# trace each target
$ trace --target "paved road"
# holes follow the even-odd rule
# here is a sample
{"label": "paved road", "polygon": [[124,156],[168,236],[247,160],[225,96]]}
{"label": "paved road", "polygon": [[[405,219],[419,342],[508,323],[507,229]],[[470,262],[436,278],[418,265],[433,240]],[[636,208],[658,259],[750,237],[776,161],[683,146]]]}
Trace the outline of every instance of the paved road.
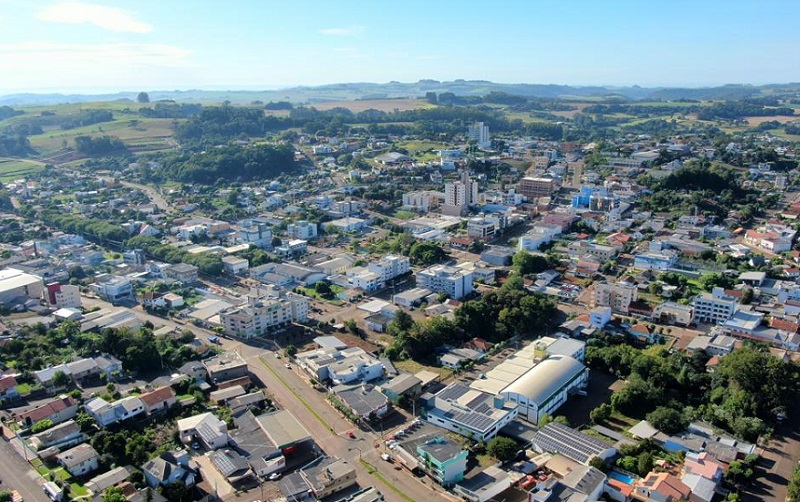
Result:
{"label": "paved road", "polygon": [[119,182],[124,186],[137,189],[142,191],[148,195],[153,203],[163,212],[170,212],[173,208],[160,193],[158,190],[150,186],[126,181]]}
{"label": "paved road", "polygon": [[49,502],[49,498],[44,493],[41,488],[43,480],[39,474],[32,469],[10,444],[7,439],[3,437],[0,441],[0,475],[1,482],[0,489],[4,489],[17,490],[26,502]]}
{"label": "paved road", "polygon": [[787,500],[787,486],[800,457],[800,421],[796,418],[777,428],[775,437],[764,450],[762,454],[762,460],[756,471],[756,482],[742,494],[742,500],[747,502],[766,501],[783,502]]}

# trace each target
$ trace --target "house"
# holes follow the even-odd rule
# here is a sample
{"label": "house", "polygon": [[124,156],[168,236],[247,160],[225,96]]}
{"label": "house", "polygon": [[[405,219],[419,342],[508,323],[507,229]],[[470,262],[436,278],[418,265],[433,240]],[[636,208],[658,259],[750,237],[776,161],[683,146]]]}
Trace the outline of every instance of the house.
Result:
{"label": "house", "polygon": [[650,330],[646,325],[642,324],[632,324],[627,330],[628,334],[635,340],[639,342],[648,343],[653,343],[655,333]]}
{"label": "house", "polygon": [[190,465],[189,453],[185,450],[179,450],[177,451],[168,451],[149,461],[142,465],[142,469],[147,483],[150,487],[155,488],[162,486],[166,486],[177,482],[190,487],[194,486],[196,480],[196,476],[194,470]]}
{"label": "house", "polygon": [[200,442],[206,449],[213,450],[223,447],[228,444],[228,437],[227,426],[225,422],[218,419],[213,413],[207,412],[178,420],[177,425],[180,439],[183,444],[190,444],[196,442]]}
{"label": "house", "polygon": [[131,395],[118,400],[113,403],[114,409],[118,422],[130,419],[144,413],[145,411],[144,405],[139,397],[134,395]]}
{"label": "house", "polygon": [[92,478],[84,484],[86,488],[95,495],[101,495],[106,489],[124,482],[128,479],[131,473],[126,467],[117,467]]}
{"label": "house", "polygon": [[659,473],[651,472],[645,479],[636,484],[634,495],[635,499],[658,502],[678,502],[684,500],[690,500],[691,489],[675,476],[665,472]]}
{"label": "house", "polygon": [[196,266],[183,263],[178,263],[168,267],[165,272],[166,276],[184,284],[192,284],[197,282],[199,270]]}
{"label": "house", "polygon": [[359,420],[371,420],[382,417],[389,411],[390,407],[388,398],[373,385],[366,383],[351,385],[337,385],[330,390]]}
{"label": "house", "polygon": [[405,373],[402,373],[381,386],[381,390],[389,399],[392,403],[398,403],[404,397],[408,396],[413,399],[420,395],[422,386],[422,381],[413,375]]}
{"label": "house", "polygon": [[20,395],[18,391],[18,384],[14,376],[8,375],[0,376],[0,402],[4,403],[10,401],[14,401],[20,398]]}
{"label": "house", "polygon": [[97,424],[102,427],[106,427],[117,422],[117,416],[113,405],[100,397],[96,397],[86,402],[84,406],[84,411],[94,418]]}
{"label": "house", "polygon": [[70,396],[64,396],[59,397],[18,415],[18,422],[22,427],[29,428],[38,422],[45,419],[50,419],[54,424],[58,424],[74,418],[77,414],[78,402]]}
{"label": "house", "polygon": [[121,361],[112,355],[106,354],[99,355],[93,358],[98,367],[100,374],[105,375],[107,381],[113,381],[118,374],[122,373],[123,369]]}
{"label": "house", "polygon": [[163,386],[151,391],[141,394],[139,398],[143,404],[145,412],[149,415],[159,412],[165,411],[176,404],[176,395],[170,386]]}
{"label": "house", "polygon": [[59,463],[72,475],[78,477],[83,476],[97,469],[99,465],[98,460],[98,453],[88,444],[82,444],[59,454],[56,457]]}
{"label": "house", "polygon": [[248,374],[247,362],[236,352],[226,352],[215,357],[204,360],[202,364],[205,368],[211,382],[220,382],[245,376]]}
{"label": "house", "polygon": [[35,450],[40,451],[53,447],[58,447],[62,449],[76,445],[85,441],[86,437],[81,431],[80,427],[74,420],[70,420],[34,435],[30,439],[30,444]]}
{"label": "house", "polygon": [[316,500],[321,500],[335,493],[346,489],[356,484],[356,473],[355,468],[344,459],[330,458],[323,458],[323,459],[299,471],[301,477],[306,483]]}
{"label": "house", "polygon": [[225,478],[231,485],[240,487],[254,482],[254,474],[247,460],[235,450],[231,449],[224,449],[211,452],[208,457],[212,464]]}
{"label": "house", "polygon": [[69,373],[73,380],[78,383],[85,379],[97,376],[100,374],[100,369],[95,361],[89,358],[84,358],[66,364],[69,371]]}

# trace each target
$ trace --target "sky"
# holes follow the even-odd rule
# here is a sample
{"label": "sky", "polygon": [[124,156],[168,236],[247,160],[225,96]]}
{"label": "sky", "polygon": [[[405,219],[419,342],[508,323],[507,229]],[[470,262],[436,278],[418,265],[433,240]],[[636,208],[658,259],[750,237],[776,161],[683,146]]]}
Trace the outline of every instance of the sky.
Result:
{"label": "sky", "polygon": [[121,1],[0,0],[0,94],[23,92],[103,92],[190,89],[268,89],[336,83],[471,79],[497,82],[582,85],[709,86],[731,83],[755,84],[800,82],[800,0],[492,0],[359,1],[349,0],[153,0]]}

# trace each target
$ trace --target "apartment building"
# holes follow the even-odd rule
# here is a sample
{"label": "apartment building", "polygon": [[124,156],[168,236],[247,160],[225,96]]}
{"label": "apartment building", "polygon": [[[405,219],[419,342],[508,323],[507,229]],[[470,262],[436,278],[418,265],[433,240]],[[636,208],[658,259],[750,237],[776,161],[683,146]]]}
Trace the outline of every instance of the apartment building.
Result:
{"label": "apartment building", "polygon": [[454,299],[458,300],[472,293],[473,289],[474,272],[456,267],[441,265],[437,265],[421,271],[416,274],[416,283],[418,287],[428,289],[434,292],[443,293]]}
{"label": "apartment building", "polygon": [[595,284],[592,297],[592,307],[611,307],[613,311],[619,312],[628,313],[630,304],[638,299],[638,292],[636,286],[633,284],[622,282],[612,284],[604,282]]}
{"label": "apartment building", "polygon": [[380,275],[380,280],[384,283],[394,278],[407,273],[411,270],[410,265],[410,261],[408,257],[395,255],[388,255],[378,260],[368,263],[368,271]]}
{"label": "apartment building", "polygon": [[317,224],[306,220],[300,220],[287,225],[287,232],[289,239],[309,240],[317,237],[318,233]]}
{"label": "apartment building", "polygon": [[702,293],[695,298],[694,303],[694,319],[698,322],[716,324],[726,321],[731,318],[737,307],[737,301],[735,297],[727,294],[723,288],[719,287],[714,287],[711,293]]}
{"label": "apartment building", "polygon": [[551,178],[539,177],[524,177],[519,182],[517,191],[530,200],[545,197],[550,197],[557,190],[558,186],[555,180]]}
{"label": "apartment building", "polygon": [[301,321],[306,319],[308,314],[308,299],[290,292],[281,297],[265,297],[249,296],[246,304],[221,312],[220,318],[226,334],[246,338],[253,338],[264,334],[271,330],[288,324],[293,321]]}

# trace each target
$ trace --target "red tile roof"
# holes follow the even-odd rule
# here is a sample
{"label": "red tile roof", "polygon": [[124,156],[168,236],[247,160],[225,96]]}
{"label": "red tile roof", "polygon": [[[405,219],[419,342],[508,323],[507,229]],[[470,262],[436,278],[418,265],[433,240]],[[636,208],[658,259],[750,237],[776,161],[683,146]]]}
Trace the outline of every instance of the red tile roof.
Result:
{"label": "red tile roof", "polygon": [[151,408],[170,399],[175,397],[174,391],[168,386],[164,386],[140,395],[139,397],[144,404]]}
{"label": "red tile roof", "polygon": [[33,423],[56,414],[66,409],[77,405],[77,402],[71,396],[62,396],[42,405],[19,415],[20,419],[24,421],[29,418],[32,424]]}
{"label": "red tile roof", "polygon": [[0,377],[0,393],[4,393],[10,389],[18,385],[17,381],[13,376],[9,375]]}

